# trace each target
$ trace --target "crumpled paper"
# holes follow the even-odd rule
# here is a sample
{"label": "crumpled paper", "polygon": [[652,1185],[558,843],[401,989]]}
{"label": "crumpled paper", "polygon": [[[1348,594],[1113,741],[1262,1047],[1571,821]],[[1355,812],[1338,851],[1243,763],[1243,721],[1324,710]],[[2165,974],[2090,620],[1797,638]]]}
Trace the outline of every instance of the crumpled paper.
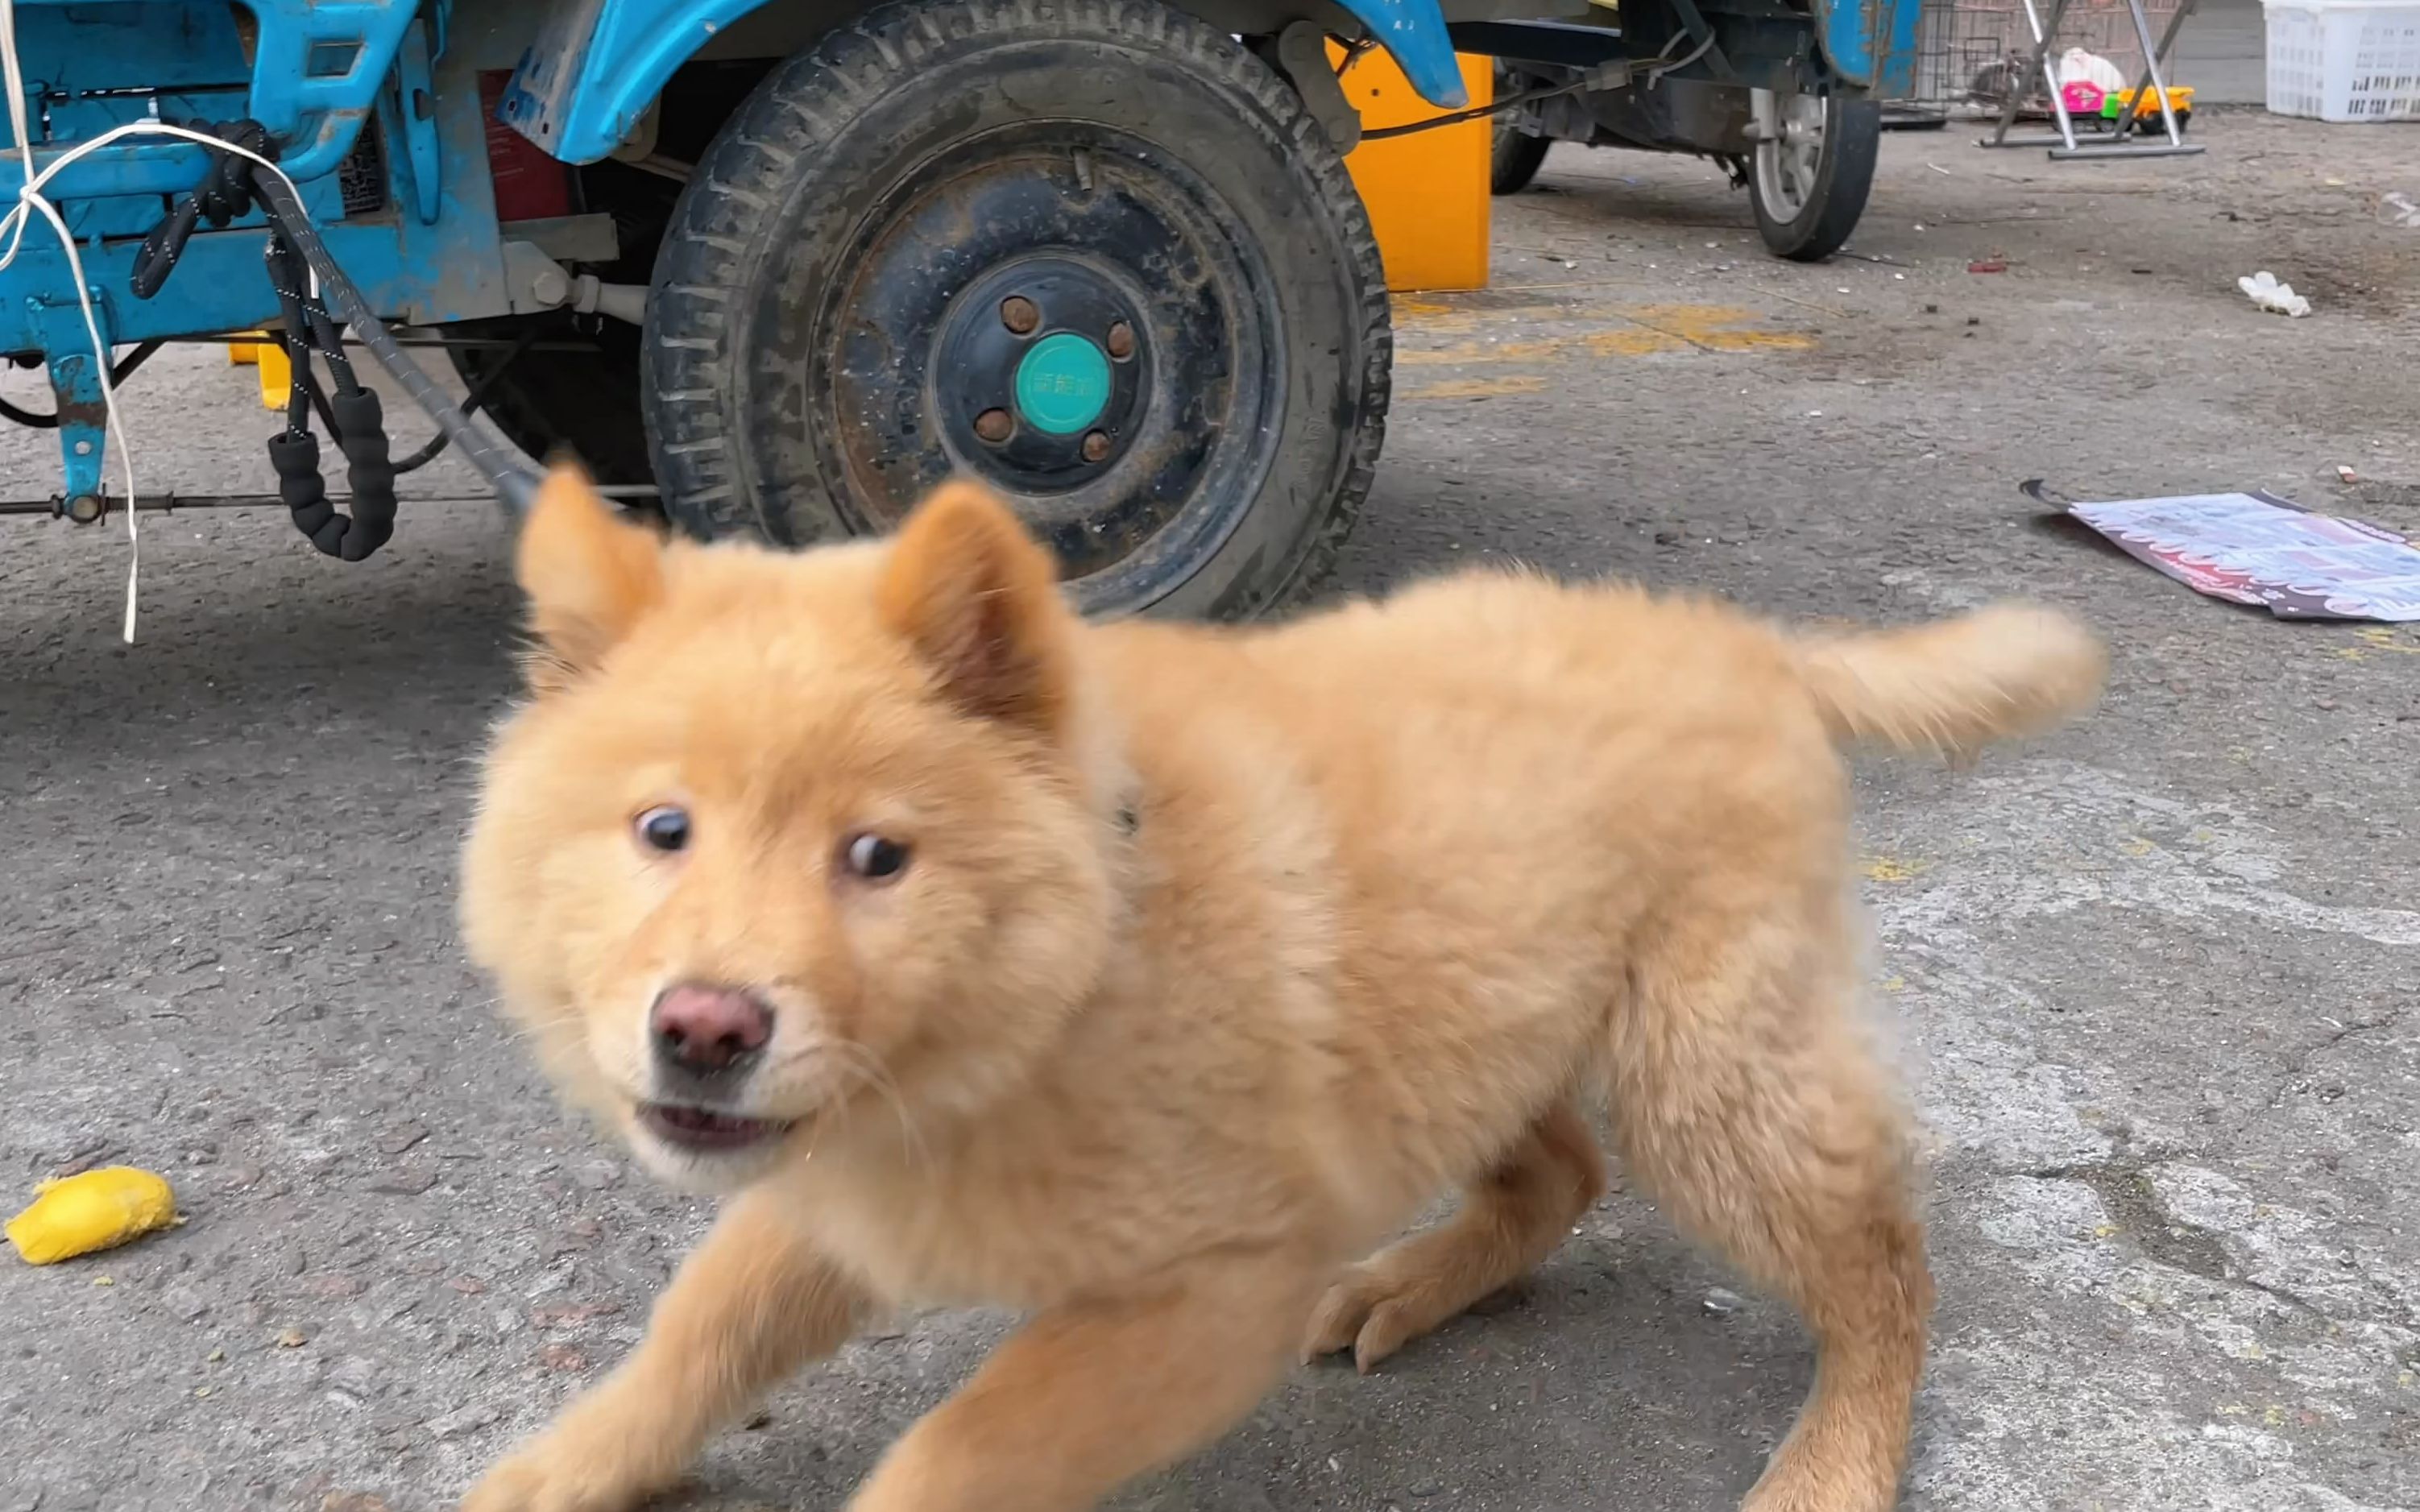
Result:
{"label": "crumpled paper", "polygon": [[2262,270],[2253,275],[2238,278],[2238,287],[2262,310],[2297,318],[2306,316],[2311,313],[2312,307],[2308,299],[2296,293],[2291,285],[2279,281],[2273,272]]}

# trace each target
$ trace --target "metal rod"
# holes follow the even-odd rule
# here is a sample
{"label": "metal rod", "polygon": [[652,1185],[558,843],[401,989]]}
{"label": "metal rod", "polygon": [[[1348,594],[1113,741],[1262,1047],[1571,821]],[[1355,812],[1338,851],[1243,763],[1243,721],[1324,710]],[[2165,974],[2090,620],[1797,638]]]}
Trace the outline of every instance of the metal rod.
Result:
{"label": "metal rod", "polygon": [[[2066,8],[2066,0],[2055,0],[2049,26],[2040,32],[2038,42],[2040,63],[2049,90],[2049,99],[2060,134],[2067,148],[2072,151],[2077,146],[2071,119],[2066,106],[2063,87],[2050,52]],[[2025,0],[2025,8],[2030,21],[2035,13],[2033,0]]]}
{"label": "metal rod", "polygon": [[[2199,155],[2206,149],[2199,144],[2187,145],[2171,103],[2161,65],[2178,35],[2183,17],[2193,9],[2194,0],[2183,0],[2156,44],[2152,39],[2142,0],[2126,0],[2139,42],[2145,51],[2144,75],[2123,105],[2108,141],[2078,145],[2060,144],[2048,137],[2039,143],[2050,147],[2048,157],[2059,161],[2154,158]],[[2134,131],[2142,119],[2139,107],[2146,88],[2153,90],[2164,130],[2164,140],[2151,138],[2148,130]],[[2127,140],[2131,131],[2136,140]]]}
{"label": "metal rod", "polygon": [[[283,501],[275,494],[180,495],[173,494],[139,495],[132,505],[138,513],[171,513],[186,510],[240,508],[284,508]],[[61,513],[58,501],[49,500],[0,500],[0,516],[55,516]],[[125,499],[113,497],[105,501],[105,513],[89,523],[97,523],[109,513],[127,507]],[[332,497],[330,502],[341,505],[350,502],[348,497]],[[415,502],[447,502],[451,500],[415,501]]]}
{"label": "metal rod", "polygon": [[[442,349],[487,350],[520,348],[531,352],[569,353],[598,355],[603,350],[597,343],[573,341],[537,342],[525,347],[514,340],[495,338],[398,338],[395,345],[405,349]],[[365,345],[349,339],[345,342],[348,347]]]}
{"label": "metal rod", "polygon": [[[2145,77],[2122,108],[2107,141],[2079,142],[2056,78],[2045,56],[2068,0],[2055,0],[2047,32],[2037,30],[2037,49],[2051,94],[2050,100],[2058,134],[2012,137],[2006,134],[2014,118],[2016,100],[2009,102],[1996,135],[1978,145],[1991,147],[2043,147],[2055,161],[2083,161],[2186,156],[2203,153],[2203,146],[2186,144],[2168,97],[2161,62],[2176,39],[2184,16],[2192,10],[2195,0],[2183,0],[2160,39],[2154,42],[2141,0],[2125,0],[2145,58]],[[2153,88],[2165,130],[2165,141],[2148,140],[2148,132],[2136,132],[2137,141],[2126,140],[2136,125],[2142,89]],[[2024,0],[2030,25],[2039,26],[2032,0]]]}
{"label": "metal rod", "polygon": [[[260,508],[280,509],[286,507],[279,496],[271,493],[179,495],[171,493],[138,496],[133,506],[137,512],[164,514],[196,510]],[[0,500],[0,517],[58,517],[63,513],[59,500]],[[644,505],[659,493],[653,486],[599,486],[595,492],[628,506]],[[404,498],[401,502],[408,505],[433,505],[491,501],[487,495],[442,494]],[[105,512],[90,524],[127,505],[123,499],[107,499]],[[351,503],[350,496],[330,496],[329,502],[341,508]]]}
{"label": "metal rod", "polygon": [[[2168,98],[2160,65],[2162,57],[2176,35],[2178,25],[2192,8],[2192,0],[2184,0],[2173,17],[2162,42],[2154,43],[2141,0],[2128,0],[2128,6],[2138,39],[2146,53],[2146,71],[2155,94],[2170,147],[2183,147],[2182,134]],[[2121,128],[2133,114],[2140,98],[2139,92],[2121,108]]]}
{"label": "metal rod", "polygon": [[[2033,136],[2010,138],[2003,145],[2013,147],[2041,147],[2053,148],[2080,157],[2117,151],[2118,147],[2110,144],[2095,140],[2080,140],[2073,148],[2068,148],[2062,139],[2054,133]],[[2133,144],[2126,144],[2126,150],[2132,150]]]}
{"label": "metal rod", "polygon": [[2051,147],[2048,156],[2063,161],[2088,161],[2131,158],[2175,157],[2201,154],[2205,148],[2200,145],[2172,144],[2152,141],[2133,144],[2090,144],[2072,148]]}
{"label": "metal rod", "polygon": [[2043,23],[2033,0],[2022,0],[2034,43],[2031,56],[2024,68],[2015,71],[2009,99],[2005,101],[1993,136],[1978,140],[1978,147],[2000,147],[2034,144],[2009,140],[2008,134],[2023,103],[2022,85],[2026,76],[2039,70],[2043,78],[2061,133],[2059,140],[2071,149],[2077,144],[2062,104],[2058,81],[2047,53],[2069,0],[2054,0],[2048,24]]}

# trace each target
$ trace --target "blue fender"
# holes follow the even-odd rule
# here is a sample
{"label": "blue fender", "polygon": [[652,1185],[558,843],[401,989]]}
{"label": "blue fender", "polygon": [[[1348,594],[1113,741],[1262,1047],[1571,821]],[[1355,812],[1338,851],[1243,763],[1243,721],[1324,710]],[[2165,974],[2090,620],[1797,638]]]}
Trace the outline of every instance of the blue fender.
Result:
{"label": "blue fender", "polygon": [[[555,7],[546,29],[523,55],[498,110],[504,120],[556,157],[577,164],[602,160],[628,136],[675,70],[721,30],[759,7],[766,0],[587,0]],[[1454,110],[1468,101],[1439,0],[1338,0],[1392,56],[1419,95],[1437,106]]]}
{"label": "blue fender", "polygon": [[1832,76],[1885,99],[1904,98],[1915,91],[1919,0],[1814,0],[1816,32]]}
{"label": "blue fender", "polygon": [[1340,5],[1363,24],[1372,39],[1386,48],[1415,89],[1430,103],[1450,111],[1468,105],[1468,98],[1439,0],[1339,0]]}

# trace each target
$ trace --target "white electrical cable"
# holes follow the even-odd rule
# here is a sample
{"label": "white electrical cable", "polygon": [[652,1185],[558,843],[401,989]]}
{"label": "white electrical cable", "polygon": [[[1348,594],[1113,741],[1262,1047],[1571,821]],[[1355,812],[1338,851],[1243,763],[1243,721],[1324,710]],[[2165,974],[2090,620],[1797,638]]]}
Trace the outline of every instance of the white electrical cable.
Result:
{"label": "white electrical cable", "polygon": [[[0,229],[8,232],[8,245],[0,255],[0,271],[13,263],[21,249],[30,212],[39,213],[55,233],[65,253],[94,355],[108,431],[116,443],[123,480],[130,554],[123,640],[134,642],[140,557],[138,498],[131,449],[118,409],[112,378],[113,349],[103,339],[75,239],[59,211],[41,191],[54,177],[80,158],[132,136],[166,136],[186,140],[244,159],[282,178],[300,203],[300,191],[278,165],[264,156],[203,132],[154,120],[127,122],[73,147],[37,174],[19,54],[14,0],[0,0],[0,74],[5,74],[8,116],[22,167],[22,181],[16,193],[18,204],[0,219]],[[316,271],[310,277],[310,294],[316,298],[318,291]],[[106,457],[103,454],[102,493],[106,497]]]}

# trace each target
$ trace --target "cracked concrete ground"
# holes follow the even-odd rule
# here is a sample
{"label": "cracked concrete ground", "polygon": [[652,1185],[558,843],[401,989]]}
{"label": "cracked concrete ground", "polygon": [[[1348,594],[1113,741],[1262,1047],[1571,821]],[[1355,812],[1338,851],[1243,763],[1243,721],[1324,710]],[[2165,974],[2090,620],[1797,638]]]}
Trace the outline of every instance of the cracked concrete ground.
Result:
{"label": "cracked concrete ground", "polygon": [[[2410,380],[2420,331],[2420,231],[2388,224],[2378,196],[2420,193],[2412,129],[2332,129],[2207,114],[2208,158],[2117,167],[1980,153],[1958,134],[1896,136],[1855,255],[1812,270],[1769,263],[1747,242],[1745,207],[1704,164],[1558,148],[1535,193],[1499,206],[1493,291],[1404,301],[1402,399],[1345,588],[1493,554],[1723,592],[1785,614],[1915,618],[2019,592],[2075,606],[2112,637],[2116,690],[2090,724],[1960,775],[1903,763],[1859,766],[1877,993],[1926,1119],[1941,1311],[1906,1504],[1919,1512],[2367,1512],[2420,1505],[2420,630],[2282,623],[2203,599],[2033,516],[2014,484],[2039,474],[2078,497],[2252,486],[2420,529],[2420,453]],[[0,523],[0,1172],[12,1202],[45,1173],[124,1160],[171,1174],[192,1221],[133,1248],[46,1271],[0,1262],[0,1512],[431,1512],[634,1339],[650,1293],[704,1221],[557,1113],[460,960],[448,911],[469,754],[509,686],[503,527],[485,504],[421,501],[386,554],[358,568],[320,561],[272,514],[181,516],[147,522],[143,644],[116,643],[124,545],[115,533]],[[1790,1319],[1682,1247],[1650,1209],[1616,1194],[1523,1290],[1361,1379],[1306,1368],[1215,1451],[1125,1497],[1124,1512],[1715,1510],[1732,1505],[1805,1388],[1810,1359]],[[781,1394],[700,1464],[689,1512],[835,1508],[887,1439],[965,1374],[1003,1320],[947,1313],[893,1322]],[[155,362],[132,397],[145,467],[190,489],[266,484],[249,378],[207,351]],[[2231,282],[2265,266],[2316,299],[2309,321],[2256,315]],[[0,464],[14,497],[53,486],[47,437],[8,436]],[[472,491],[439,469],[421,498]]]}

